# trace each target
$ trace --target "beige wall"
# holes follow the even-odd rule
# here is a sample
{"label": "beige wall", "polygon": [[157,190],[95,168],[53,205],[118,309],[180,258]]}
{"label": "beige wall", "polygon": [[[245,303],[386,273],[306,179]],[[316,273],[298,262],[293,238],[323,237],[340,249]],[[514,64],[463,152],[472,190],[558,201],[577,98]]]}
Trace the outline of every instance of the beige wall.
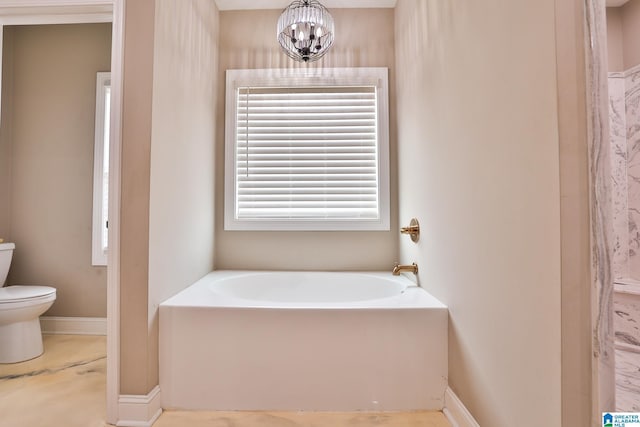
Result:
{"label": "beige wall", "polygon": [[148,318],[149,230],[149,195],[153,68],[155,0],[138,0],[125,2],[125,10],[122,118],[120,254],[120,393],[146,395],[157,383],[157,373],[149,368],[150,348],[155,346],[149,332]]}
{"label": "beige wall", "polygon": [[[391,182],[391,231],[385,232],[243,232],[223,230],[224,176],[224,126],[218,126],[216,137],[216,269],[305,269],[338,270],[351,269],[390,270],[397,257],[398,236],[396,146],[394,24],[394,9],[332,9],[338,40],[323,59],[310,67],[389,67]],[[254,10],[250,11],[223,11],[220,15],[220,71],[217,81],[220,89],[218,93],[218,123],[224,123],[225,73],[226,69],[305,67],[292,61],[282,53],[275,39],[274,27],[281,10]],[[409,216],[404,219],[408,224]]]}
{"label": "beige wall", "polygon": [[519,426],[561,425],[560,206],[558,118],[556,82],[555,7],[554,0],[497,2],[399,0],[396,7],[396,36],[400,218],[418,217],[424,236],[417,245],[403,236],[400,247],[401,261],[419,263],[421,284],[450,307],[449,353],[449,384],[480,424],[495,427],[510,426],[516,419]]}
{"label": "beige wall", "polygon": [[622,7],[622,27],[623,37],[624,63],[625,71],[640,64],[640,0],[631,0]]}
{"label": "beige wall", "polygon": [[214,207],[214,159],[216,116],[216,100],[218,24],[218,12],[212,0],[156,0],[151,160],[149,236],[149,319],[151,334],[155,339],[150,352],[150,365],[154,370],[158,370],[158,304],[190,285],[213,269]]}
{"label": "beige wall", "polygon": [[213,183],[214,141],[217,58],[217,26],[218,12],[214,3],[208,0],[140,0],[126,3],[125,22],[122,163],[120,313],[121,318],[120,389],[121,394],[147,394],[158,382],[158,328],[157,309],[160,302],[184,288],[213,268]]}
{"label": "beige wall", "polygon": [[609,8],[606,9],[607,19],[607,41],[609,72],[615,72],[625,71],[633,67],[640,65],[640,0],[630,0],[621,7]]}
{"label": "beige wall", "polygon": [[2,111],[10,113],[2,118],[10,128],[11,159],[10,198],[10,236],[16,245],[9,283],[53,285],[57,288],[57,300],[47,314],[57,316],[106,317],[106,268],[91,266],[92,194],[96,72],[110,70],[111,24],[84,24],[78,25],[22,26],[6,29],[12,33],[6,40],[14,45],[7,50],[13,57],[4,64],[13,69],[13,79],[2,83],[12,98]]}
{"label": "beige wall", "polygon": [[606,7],[607,29],[607,43],[608,65],[608,72],[619,72],[624,71],[623,39],[622,24],[622,7]]}
{"label": "beige wall", "polygon": [[586,81],[586,56],[584,51],[575,48],[584,45],[585,29],[583,25],[585,13],[585,2],[581,0],[556,0],[556,18],[559,136],[560,140],[561,244],[562,276],[561,280],[562,320],[561,328],[562,342],[562,427],[600,426],[600,416],[591,417],[600,410],[600,403],[595,403],[601,396],[606,403],[606,397],[600,394],[599,388],[602,384],[592,376],[594,371],[593,354],[592,319],[591,252],[591,240],[588,133]]}
{"label": "beige wall", "polygon": [[10,203],[11,198],[12,166],[12,148],[11,131],[12,127],[13,79],[13,32],[11,27],[5,27],[3,34],[4,40],[3,44],[2,65],[1,109],[0,126],[0,237],[7,241],[11,241],[11,224],[10,220],[11,216],[11,207]]}

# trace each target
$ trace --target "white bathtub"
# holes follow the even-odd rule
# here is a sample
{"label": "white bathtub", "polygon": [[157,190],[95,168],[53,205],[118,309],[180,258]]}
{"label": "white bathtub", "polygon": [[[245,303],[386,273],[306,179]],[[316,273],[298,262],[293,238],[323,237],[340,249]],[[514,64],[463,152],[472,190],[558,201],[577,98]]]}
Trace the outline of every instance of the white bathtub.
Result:
{"label": "white bathtub", "polygon": [[160,385],[163,409],[217,410],[402,411],[411,410],[441,410],[447,382],[447,309],[442,303],[404,277],[395,277],[389,273],[267,272],[215,271],[160,305]]}

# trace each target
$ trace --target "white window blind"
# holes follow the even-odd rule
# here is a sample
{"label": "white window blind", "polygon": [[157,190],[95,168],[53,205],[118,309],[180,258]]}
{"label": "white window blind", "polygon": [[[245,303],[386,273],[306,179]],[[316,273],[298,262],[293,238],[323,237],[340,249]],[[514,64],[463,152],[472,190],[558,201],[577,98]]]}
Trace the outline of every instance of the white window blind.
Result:
{"label": "white window blind", "polygon": [[[386,92],[386,69],[363,69],[378,71],[375,76],[350,78],[344,70],[364,70],[360,69],[340,69],[341,78],[309,78],[293,76],[283,79],[255,79],[255,73],[274,70],[234,70],[228,72],[227,115],[227,166],[225,189],[225,229],[250,230],[388,230],[388,142]],[[251,73],[246,83],[234,78],[233,71]],[[381,95],[380,75],[384,76],[384,96]]]}
{"label": "white window blind", "polygon": [[376,127],[376,98],[375,87],[299,88],[238,88],[236,163],[237,218],[266,218],[289,219],[293,218],[378,219],[378,189]]}

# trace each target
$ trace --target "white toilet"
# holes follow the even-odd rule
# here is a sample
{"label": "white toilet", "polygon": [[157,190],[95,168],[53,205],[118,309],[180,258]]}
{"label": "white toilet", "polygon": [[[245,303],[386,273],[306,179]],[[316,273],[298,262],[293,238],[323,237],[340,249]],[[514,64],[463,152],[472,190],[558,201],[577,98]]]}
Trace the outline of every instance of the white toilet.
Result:
{"label": "white toilet", "polygon": [[43,353],[43,347],[39,316],[51,307],[56,298],[56,289],[48,286],[14,286],[4,287],[15,247],[14,243],[0,243],[0,294],[0,363],[12,363],[24,361],[37,357]]}

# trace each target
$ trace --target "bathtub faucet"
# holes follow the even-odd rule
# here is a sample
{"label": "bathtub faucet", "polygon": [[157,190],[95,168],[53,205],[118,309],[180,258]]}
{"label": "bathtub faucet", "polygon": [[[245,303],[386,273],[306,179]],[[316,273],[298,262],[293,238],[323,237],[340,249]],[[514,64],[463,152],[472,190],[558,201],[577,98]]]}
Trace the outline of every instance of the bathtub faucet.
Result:
{"label": "bathtub faucet", "polygon": [[392,273],[394,275],[399,275],[403,272],[411,272],[416,275],[418,274],[418,266],[415,262],[410,265],[401,265],[395,262],[394,267]]}

